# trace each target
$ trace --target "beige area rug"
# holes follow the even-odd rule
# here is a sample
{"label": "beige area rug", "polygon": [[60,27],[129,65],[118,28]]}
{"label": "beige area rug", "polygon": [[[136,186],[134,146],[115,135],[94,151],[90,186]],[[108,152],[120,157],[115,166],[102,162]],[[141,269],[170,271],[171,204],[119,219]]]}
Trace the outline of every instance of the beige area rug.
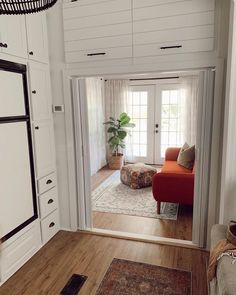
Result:
{"label": "beige area rug", "polygon": [[92,193],[92,210],[95,211],[112,213],[130,215],[144,217],[157,218],[164,219],[177,220],[178,210],[179,205],[172,203],[162,203],[161,209],[161,213],[159,216],[156,211],[156,202],[152,195],[152,191],[151,187],[146,188],[142,189],[134,190],[127,186],[121,183],[120,178],[120,171],[116,171],[108,178],[96,189]]}

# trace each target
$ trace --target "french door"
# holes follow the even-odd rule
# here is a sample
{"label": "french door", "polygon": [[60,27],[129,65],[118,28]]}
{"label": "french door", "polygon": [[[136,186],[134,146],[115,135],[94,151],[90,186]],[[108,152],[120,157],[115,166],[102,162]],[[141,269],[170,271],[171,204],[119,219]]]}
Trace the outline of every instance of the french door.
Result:
{"label": "french door", "polygon": [[133,162],[141,162],[149,164],[162,164],[165,156],[165,152],[168,147],[177,147],[182,146],[184,138],[183,131],[186,126],[184,126],[184,109],[185,93],[180,84],[169,83],[150,85],[144,85],[132,86],[130,89],[130,95],[128,105],[128,113],[131,117],[132,121],[135,125],[128,137],[127,148],[127,159]]}
{"label": "french door", "polygon": [[140,86],[132,86],[130,89],[130,94],[128,102],[128,114],[131,118],[132,123],[136,126],[131,130],[127,140],[126,149],[126,157],[128,161],[133,162],[141,162],[150,164],[153,163],[153,158],[154,136],[153,132],[154,120],[155,96],[155,85],[144,85]]}

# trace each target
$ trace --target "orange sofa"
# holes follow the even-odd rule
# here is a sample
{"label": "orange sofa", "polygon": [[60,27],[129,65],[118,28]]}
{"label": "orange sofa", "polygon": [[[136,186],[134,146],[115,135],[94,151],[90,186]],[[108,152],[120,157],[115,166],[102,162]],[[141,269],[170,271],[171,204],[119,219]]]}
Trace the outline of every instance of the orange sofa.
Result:
{"label": "orange sofa", "polygon": [[157,203],[157,213],[160,214],[161,202],[167,202],[184,204],[193,205],[194,187],[194,181],[195,169],[191,170],[185,168],[177,164],[177,160],[180,148],[168,148],[166,151],[164,166],[163,166],[161,171],[153,176],[152,183],[152,189],[153,195]]}

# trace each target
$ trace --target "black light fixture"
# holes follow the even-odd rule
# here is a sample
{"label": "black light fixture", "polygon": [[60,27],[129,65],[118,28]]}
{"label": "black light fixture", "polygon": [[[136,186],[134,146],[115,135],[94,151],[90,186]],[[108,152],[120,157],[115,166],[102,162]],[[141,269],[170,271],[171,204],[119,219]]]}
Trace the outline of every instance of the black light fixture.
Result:
{"label": "black light fixture", "polygon": [[57,1],[58,0],[0,0],[0,15],[17,15],[33,13],[39,12],[47,9],[53,6]]}

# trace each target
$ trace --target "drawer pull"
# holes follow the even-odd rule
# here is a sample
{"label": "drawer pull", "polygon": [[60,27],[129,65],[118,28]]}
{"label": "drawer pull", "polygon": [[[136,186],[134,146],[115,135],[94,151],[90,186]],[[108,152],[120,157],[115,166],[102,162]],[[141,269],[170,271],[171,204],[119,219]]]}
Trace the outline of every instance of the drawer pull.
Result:
{"label": "drawer pull", "polygon": [[51,204],[55,201],[53,199],[49,199],[48,202],[48,204]]}
{"label": "drawer pull", "polygon": [[88,56],[99,56],[106,55],[106,53],[104,52],[100,52],[102,53],[90,53],[86,55]]}
{"label": "drawer pull", "polygon": [[38,130],[39,130],[39,126],[35,126],[35,129]]}
{"label": "drawer pull", "polygon": [[0,47],[8,48],[6,47],[8,47],[7,43],[4,43],[0,42]]}
{"label": "drawer pull", "polygon": [[50,179],[48,180],[47,180],[46,184],[51,184],[52,182],[52,180]]}
{"label": "drawer pull", "polygon": [[30,50],[29,55],[33,55],[34,54],[32,50],[31,52]]}
{"label": "drawer pull", "polygon": [[33,90],[32,93],[35,94],[36,94],[36,90]]}
{"label": "drawer pull", "polygon": [[51,228],[55,226],[55,224],[56,223],[52,222],[49,224],[49,228]]}
{"label": "drawer pull", "polygon": [[162,50],[171,49],[178,48],[182,48],[182,45],[177,45],[173,46],[163,46],[159,48]]}

